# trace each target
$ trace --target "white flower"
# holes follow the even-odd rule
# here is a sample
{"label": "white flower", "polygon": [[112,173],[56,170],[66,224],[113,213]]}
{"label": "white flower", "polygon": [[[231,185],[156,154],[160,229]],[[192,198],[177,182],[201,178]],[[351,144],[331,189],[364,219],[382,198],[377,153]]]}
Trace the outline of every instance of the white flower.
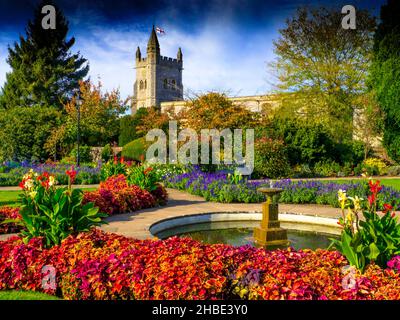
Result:
{"label": "white flower", "polygon": [[31,179],[27,179],[24,184],[24,189],[29,190],[31,190],[34,186],[33,180]]}
{"label": "white flower", "polygon": [[48,184],[50,187],[53,186],[56,182],[56,181],[54,177],[55,176],[51,176],[50,175]]}

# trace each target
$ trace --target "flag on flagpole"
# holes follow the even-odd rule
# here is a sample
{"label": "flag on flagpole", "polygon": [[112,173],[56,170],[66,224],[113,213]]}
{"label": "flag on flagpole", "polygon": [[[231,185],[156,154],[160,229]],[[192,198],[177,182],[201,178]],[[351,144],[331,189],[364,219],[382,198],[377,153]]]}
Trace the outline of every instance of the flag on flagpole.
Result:
{"label": "flag on flagpole", "polygon": [[156,32],[159,34],[165,34],[165,30],[159,27],[156,27]]}

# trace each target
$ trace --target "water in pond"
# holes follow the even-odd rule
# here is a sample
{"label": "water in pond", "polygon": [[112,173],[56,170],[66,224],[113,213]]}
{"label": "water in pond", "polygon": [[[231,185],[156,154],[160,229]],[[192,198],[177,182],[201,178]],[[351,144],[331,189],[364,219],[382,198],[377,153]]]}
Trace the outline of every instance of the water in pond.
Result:
{"label": "water in pond", "polygon": [[[245,223],[243,227],[234,227],[218,222],[212,222],[210,223],[205,223],[188,225],[172,229],[166,230],[157,234],[157,237],[164,239],[174,235],[181,237],[189,237],[207,244],[223,243],[238,246],[249,244],[254,246],[253,235],[253,225],[255,226],[260,223]],[[288,239],[290,242],[290,246],[296,249],[308,249],[327,248],[331,242],[330,239],[337,236],[320,233],[307,231],[292,230],[288,229]]]}

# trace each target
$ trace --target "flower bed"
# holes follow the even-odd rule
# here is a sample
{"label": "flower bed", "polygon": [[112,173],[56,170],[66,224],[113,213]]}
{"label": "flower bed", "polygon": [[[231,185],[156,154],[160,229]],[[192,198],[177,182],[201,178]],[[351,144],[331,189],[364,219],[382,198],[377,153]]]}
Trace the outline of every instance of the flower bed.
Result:
{"label": "flower bed", "polygon": [[[269,251],[248,246],[236,247],[221,244],[208,245],[186,238],[171,238],[167,240],[137,240],[96,230],[69,237],[60,244],[45,250],[41,238],[32,239],[26,244],[16,237],[0,243],[0,290],[30,290],[54,294],[65,299],[256,299],[400,299],[400,275],[391,268],[383,269],[371,264],[362,275],[354,269],[348,282],[349,274],[344,271],[348,261],[337,251],[317,250],[302,250],[296,251],[292,249]],[[54,267],[56,272],[56,287],[44,289],[42,285],[42,269],[45,265]]]}
{"label": "flower bed", "polygon": [[20,219],[21,217],[19,213],[19,208],[4,207],[0,207],[0,234],[4,234],[15,233],[19,232],[21,230],[21,226],[20,226],[15,223],[11,223],[3,224],[4,221],[10,219]]}
{"label": "flower bed", "polygon": [[[68,182],[68,176],[65,172],[70,168],[70,165],[57,163],[38,164],[26,162],[7,162],[0,166],[0,186],[17,186],[22,179],[22,177],[32,169],[40,174],[47,172],[55,177],[59,184],[66,185]],[[97,167],[83,166],[76,168],[77,174],[75,180],[75,184],[96,184],[100,182],[100,165],[95,166]]]}
{"label": "flower bed", "polygon": [[105,182],[100,183],[100,186],[98,190],[84,193],[84,199],[83,203],[93,202],[96,207],[99,207],[100,211],[111,215],[115,214],[135,211],[141,209],[153,207],[158,204],[162,205],[166,203],[167,199],[167,194],[164,188],[159,185],[154,191],[150,192],[142,189],[135,185],[128,185],[125,175],[121,175],[109,177]]}
{"label": "flower bed", "polygon": [[[232,182],[230,177],[225,173],[221,172],[213,173],[206,173],[199,170],[193,170],[192,172],[176,175],[167,176],[165,179],[165,186],[185,191],[203,197],[209,201],[225,202],[254,203],[261,202],[265,199],[263,195],[257,192],[257,187],[270,187],[270,181],[266,180],[253,180],[247,181],[243,179],[237,182]],[[357,195],[366,199],[368,192],[368,185],[365,181],[355,183],[351,182],[347,183],[329,183],[318,181],[293,181],[288,179],[273,182],[272,186],[284,189],[280,197],[280,202],[285,203],[309,203],[330,205],[338,208],[337,193],[340,189],[346,190],[348,195],[352,196]],[[379,209],[382,210],[385,203],[390,204],[397,210],[400,206],[400,193],[392,188],[383,186],[378,198],[377,204]]]}

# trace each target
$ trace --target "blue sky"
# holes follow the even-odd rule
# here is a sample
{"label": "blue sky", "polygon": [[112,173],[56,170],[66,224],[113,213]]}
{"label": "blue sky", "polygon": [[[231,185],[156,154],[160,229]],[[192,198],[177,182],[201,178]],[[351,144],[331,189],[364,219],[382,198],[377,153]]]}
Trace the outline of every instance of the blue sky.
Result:
{"label": "blue sky", "polygon": [[[82,0],[78,1],[60,0],[56,2],[63,10],[70,24],[70,35],[77,39],[72,51],[79,51],[90,63],[90,77],[94,80],[101,79],[105,89],[119,88],[123,99],[131,94],[135,76],[134,63],[136,46],[140,46],[143,55],[146,50],[147,41],[153,23],[166,31],[165,35],[159,36],[161,55],[175,57],[179,46],[182,48],[184,60],[183,83],[187,95],[214,90],[222,91],[232,96],[263,94],[272,90],[274,80],[267,68],[267,63],[274,59],[273,48],[273,40],[278,38],[278,30],[285,26],[285,21],[300,5],[330,5],[340,11],[343,5],[352,4],[357,8],[367,8],[378,14],[384,0],[349,0],[345,1],[317,0],[308,1],[298,0],[255,1],[247,0],[214,0],[210,1],[186,0],[164,1],[152,0],[109,1],[101,0]],[[4,83],[6,72],[10,70],[6,62],[7,46],[17,41],[20,35],[24,35],[24,29],[37,1],[19,0],[0,0],[0,87]]]}

